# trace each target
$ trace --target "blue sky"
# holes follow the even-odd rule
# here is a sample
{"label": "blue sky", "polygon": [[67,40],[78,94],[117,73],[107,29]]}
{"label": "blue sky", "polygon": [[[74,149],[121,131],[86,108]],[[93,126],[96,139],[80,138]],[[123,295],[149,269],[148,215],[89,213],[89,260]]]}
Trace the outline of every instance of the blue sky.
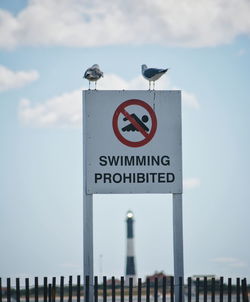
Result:
{"label": "blue sky", "polygon": [[[13,1],[3,0],[0,4],[0,124],[1,149],[0,164],[0,234],[1,242],[0,265],[1,277],[74,275],[82,273],[82,142],[81,115],[81,91],[89,86],[82,78],[84,71],[94,63],[98,63],[104,72],[104,78],[98,82],[98,89],[148,89],[148,84],[140,74],[140,66],[144,63],[153,67],[170,67],[170,71],[156,83],[156,89],[182,89],[183,106],[184,238],[185,275],[202,274],[212,274],[236,277],[250,277],[249,241],[247,235],[250,228],[248,188],[250,160],[249,129],[250,24],[249,19],[250,5],[248,0],[228,1],[216,0],[190,1],[180,0],[177,4],[170,1],[139,2],[66,0],[58,2],[53,0]],[[126,247],[125,242],[125,214],[130,208],[135,214],[136,258],[138,277],[162,270],[169,274],[173,274],[172,217],[171,195],[94,195],[94,229],[95,271],[96,275],[121,276],[124,272]]]}

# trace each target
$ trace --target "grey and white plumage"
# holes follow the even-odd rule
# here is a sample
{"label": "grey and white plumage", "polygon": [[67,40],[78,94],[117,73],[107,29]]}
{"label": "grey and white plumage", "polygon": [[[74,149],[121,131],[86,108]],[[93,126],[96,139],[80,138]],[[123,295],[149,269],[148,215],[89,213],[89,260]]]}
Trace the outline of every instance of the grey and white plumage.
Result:
{"label": "grey and white plumage", "polygon": [[144,78],[149,81],[149,90],[151,87],[151,82],[153,82],[153,90],[155,87],[155,81],[157,80],[164,74],[168,71],[168,67],[167,69],[149,68],[148,69],[147,65],[143,64],[141,67],[141,71]]}
{"label": "grey and white plumage", "polygon": [[99,65],[98,64],[94,64],[94,65],[86,70],[84,74],[84,78],[88,80],[89,82],[89,90],[90,88],[90,82],[95,82],[95,90],[96,88],[96,83],[102,76],[103,78],[103,73],[100,69]]}

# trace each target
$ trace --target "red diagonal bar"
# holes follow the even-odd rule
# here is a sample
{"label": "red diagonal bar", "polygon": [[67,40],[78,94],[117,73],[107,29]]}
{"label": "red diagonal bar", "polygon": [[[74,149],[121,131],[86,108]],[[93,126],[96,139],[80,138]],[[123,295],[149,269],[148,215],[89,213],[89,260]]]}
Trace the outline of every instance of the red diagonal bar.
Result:
{"label": "red diagonal bar", "polygon": [[149,135],[137,122],[136,122],[124,108],[122,108],[121,112],[131,123],[146,139]]}

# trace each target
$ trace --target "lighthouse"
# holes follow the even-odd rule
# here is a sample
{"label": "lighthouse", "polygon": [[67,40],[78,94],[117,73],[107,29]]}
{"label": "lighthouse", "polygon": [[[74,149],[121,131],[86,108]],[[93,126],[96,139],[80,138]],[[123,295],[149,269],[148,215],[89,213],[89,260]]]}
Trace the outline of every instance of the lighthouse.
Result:
{"label": "lighthouse", "polygon": [[129,278],[131,278],[132,277],[134,282],[136,282],[136,276],[135,261],[134,242],[134,233],[133,229],[134,217],[133,212],[129,210],[126,215],[127,235],[127,248],[126,267],[126,284],[130,283],[129,282]]}

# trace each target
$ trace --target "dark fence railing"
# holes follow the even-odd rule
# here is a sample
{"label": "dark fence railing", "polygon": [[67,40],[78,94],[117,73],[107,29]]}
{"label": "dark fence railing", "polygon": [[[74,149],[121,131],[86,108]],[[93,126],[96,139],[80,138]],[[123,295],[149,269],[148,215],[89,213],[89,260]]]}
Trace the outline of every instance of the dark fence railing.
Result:
{"label": "dark fence railing", "polygon": [[[50,280],[45,276],[40,284],[37,276],[34,281],[28,278],[22,280],[18,278],[14,280],[7,278],[5,284],[0,277],[0,302],[37,302],[41,301],[48,302],[128,302],[184,302],[223,302],[249,302],[247,280],[238,278],[234,280],[231,278],[226,279],[222,277],[218,278],[193,278],[189,277],[185,283],[181,277],[176,283],[173,277],[169,276],[158,278],[147,278],[144,283],[140,277],[136,281],[132,278],[125,282],[124,276],[116,280],[114,276],[109,280],[105,277],[101,278],[95,277],[92,285],[88,276],[83,282],[79,275],[73,283],[73,277],[71,275],[66,282],[64,276],[57,280],[54,276]],[[175,301],[175,297],[179,297],[179,301]],[[177,289],[173,284],[178,284]]]}

